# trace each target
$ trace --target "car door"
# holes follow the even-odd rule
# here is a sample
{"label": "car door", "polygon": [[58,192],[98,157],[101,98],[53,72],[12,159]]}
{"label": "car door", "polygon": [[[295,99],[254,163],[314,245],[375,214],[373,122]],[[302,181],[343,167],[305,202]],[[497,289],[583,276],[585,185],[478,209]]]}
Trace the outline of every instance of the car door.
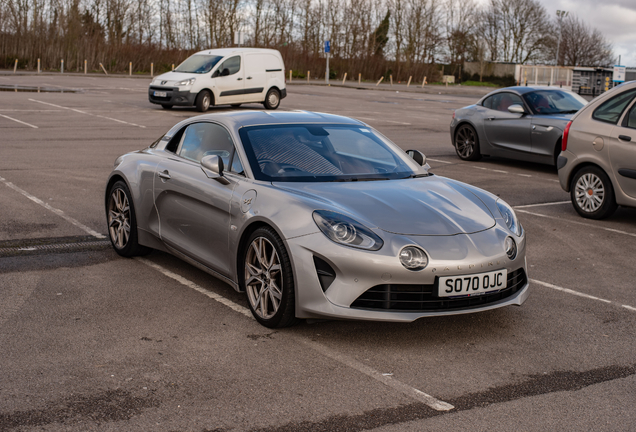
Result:
{"label": "car door", "polygon": [[507,92],[502,92],[494,95],[489,98],[488,110],[484,114],[484,129],[487,139],[492,146],[499,149],[526,152],[531,150],[531,132],[532,115],[526,114],[516,114],[508,112],[508,107],[514,104],[519,104],[525,107],[521,97],[513,93]]}
{"label": "car door", "polygon": [[621,122],[612,130],[609,142],[609,154],[611,166],[617,181],[620,187],[625,194],[636,199],[636,103],[633,103]]}
{"label": "car door", "polygon": [[217,94],[215,104],[229,104],[242,103],[245,98],[244,92],[245,88],[245,69],[240,53],[225,60],[220,64],[212,75],[215,81],[215,86],[217,90]]}
{"label": "car door", "polygon": [[207,177],[200,164],[201,157],[211,154],[217,154],[228,168],[232,166],[232,160],[235,156],[234,146],[229,133],[225,128],[215,123],[202,122],[191,124],[185,127],[173,156],[167,157],[158,164],[154,181],[154,201],[159,218],[159,230],[161,239],[169,246],[226,276],[230,275],[230,264],[228,247],[230,211],[230,205],[234,189],[242,177],[230,172],[225,172],[224,176],[229,182],[229,185]]}

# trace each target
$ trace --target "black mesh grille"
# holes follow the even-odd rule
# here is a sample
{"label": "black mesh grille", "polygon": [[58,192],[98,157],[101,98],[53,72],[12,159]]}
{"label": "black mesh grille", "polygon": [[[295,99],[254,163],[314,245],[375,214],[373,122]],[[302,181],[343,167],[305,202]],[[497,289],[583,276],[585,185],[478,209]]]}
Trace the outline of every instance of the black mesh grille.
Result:
{"label": "black mesh grille", "polygon": [[374,286],[365,292],[352,303],[351,308],[398,311],[415,311],[419,312],[475,308],[507,298],[515,294],[525,285],[527,280],[524,270],[522,268],[508,273],[507,278],[507,287],[499,292],[460,298],[442,298],[438,297],[437,283],[428,285],[386,284]]}

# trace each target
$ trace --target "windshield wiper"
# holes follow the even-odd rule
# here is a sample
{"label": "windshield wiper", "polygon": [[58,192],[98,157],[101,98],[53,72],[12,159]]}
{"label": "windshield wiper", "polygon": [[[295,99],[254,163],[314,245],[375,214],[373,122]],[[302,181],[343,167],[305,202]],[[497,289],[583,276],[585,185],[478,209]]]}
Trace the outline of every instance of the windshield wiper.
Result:
{"label": "windshield wiper", "polygon": [[560,111],[557,113],[562,114],[571,114],[576,113],[580,110],[563,110],[565,111]]}
{"label": "windshield wiper", "polygon": [[350,182],[367,181],[371,181],[390,180],[387,178],[343,178],[341,179],[335,179],[330,181],[335,182]]}

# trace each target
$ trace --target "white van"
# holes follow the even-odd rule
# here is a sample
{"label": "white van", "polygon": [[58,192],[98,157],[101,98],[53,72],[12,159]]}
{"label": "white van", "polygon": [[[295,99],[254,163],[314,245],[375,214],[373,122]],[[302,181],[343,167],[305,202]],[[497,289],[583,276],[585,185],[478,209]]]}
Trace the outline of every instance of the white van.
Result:
{"label": "white van", "polygon": [[189,57],[173,71],[158,76],[151,82],[148,95],[151,103],[159,104],[165,109],[170,109],[174,106],[196,106],[198,111],[204,112],[211,106],[228,104],[236,107],[244,103],[262,103],[266,109],[275,109],[280,105],[280,100],[286,97],[286,89],[283,59],[279,51],[271,49],[243,48],[226,48],[201,51]]}

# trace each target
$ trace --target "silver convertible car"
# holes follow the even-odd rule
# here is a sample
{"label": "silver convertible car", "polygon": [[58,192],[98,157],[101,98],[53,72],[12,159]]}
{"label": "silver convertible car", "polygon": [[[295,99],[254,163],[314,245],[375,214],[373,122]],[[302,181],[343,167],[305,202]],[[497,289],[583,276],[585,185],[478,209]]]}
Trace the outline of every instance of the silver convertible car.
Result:
{"label": "silver convertible car", "polygon": [[405,152],[365,123],[344,117],[308,112],[242,112],[203,115],[182,121],[146,149],[119,156],[107,181],[105,201],[109,235],[116,252],[125,257],[144,254],[155,248],[173,254],[230,284],[234,289],[245,292],[254,318],[267,327],[286,327],[303,318],[334,318],[409,322],[421,317],[482,311],[508,305],[521,305],[529,295],[525,258],[526,236],[512,208],[501,199],[476,187],[429,173],[424,155],[417,151]]}
{"label": "silver convertible car", "polygon": [[521,86],[501,89],[488,94],[475,104],[455,110],[450,126],[451,140],[460,159],[474,161],[484,156],[495,156],[554,165],[561,150],[561,137],[567,123],[575,113],[588,103],[585,99],[573,92],[553,87],[530,87]]}

